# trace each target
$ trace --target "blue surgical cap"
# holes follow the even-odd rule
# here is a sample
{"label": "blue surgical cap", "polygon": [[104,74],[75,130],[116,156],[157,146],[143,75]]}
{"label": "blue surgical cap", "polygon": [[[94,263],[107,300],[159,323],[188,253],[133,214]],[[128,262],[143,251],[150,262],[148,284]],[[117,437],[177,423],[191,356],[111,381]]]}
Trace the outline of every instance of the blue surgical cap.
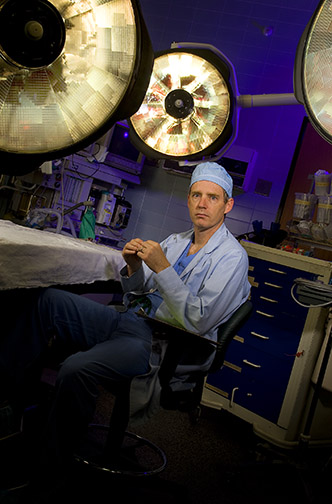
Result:
{"label": "blue surgical cap", "polygon": [[195,182],[202,181],[210,181],[215,183],[224,189],[230,199],[232,197],[233,181],[231,176],[227,172],[224,167],[219,164],[215,162],[205,162],[197,165],[192,174],[190,185],[190,188]]}

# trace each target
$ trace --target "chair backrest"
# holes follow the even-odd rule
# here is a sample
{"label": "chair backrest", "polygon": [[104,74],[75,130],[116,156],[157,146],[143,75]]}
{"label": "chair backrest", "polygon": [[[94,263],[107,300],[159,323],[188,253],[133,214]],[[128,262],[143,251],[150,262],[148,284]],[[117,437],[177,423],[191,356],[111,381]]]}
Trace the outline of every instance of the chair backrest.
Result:
{"label": "chair backrest", "polygon": [[216,372],[218,370],[222,367],[227,349],[230,343],[236,334],[249,318],[252,312],[253,308],[252,302],[249,300],[247,300],[236,310],[228,320],[219,326],[218,331],[218,345],[214,359],[210,367],[209,372],[210,373]]}
{"label": "chair backrest", "polygon": [[[160,368],[159,375],[160,383],[162,388],[161,397],[161,406],[167,409],[172,409],[189,410],[195,407],[199,403],[203,389],[205,376],[218,370],[222,367],[227,349],[231,341],[237,332],[248,319],[252,311],[253,307],[251,302],[248,300],[240,306],[227,321],[219,326],[218,331],[218,344],[216,348],[215,356],[208,371],[198,371],[191,373],[191,379],[197,384],[193,390],[182,392],[174,392],[170,386],[170,382],[173,376],[178,363],[190,344],[191,349],[193,346],[193,335],[183,333],[181,338],[172,338],[169,343],[165,356]],[[195,351],[201,355],[207,352],[211,352],[214,345],[203,337],[196,339],[194,345]]]}

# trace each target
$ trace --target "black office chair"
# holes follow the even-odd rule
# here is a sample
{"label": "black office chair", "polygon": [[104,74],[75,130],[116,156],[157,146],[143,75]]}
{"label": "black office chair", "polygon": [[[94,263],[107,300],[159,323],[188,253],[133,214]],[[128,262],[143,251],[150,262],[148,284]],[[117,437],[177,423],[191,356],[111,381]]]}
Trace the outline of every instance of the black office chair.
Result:
{"label": "black office chair", "polygon": [[[160,403],[162,408],[188,412],[192,421],[197,423],[200,413],[200,405],[205,379],[208,374],[218,371],[223,365],[225,354],[229,344],[237,332],[250,317],[253,307],[251,302],[247,300],[236,311],[229,320],[219,326],[217,343],[203,337],[149,317],[142,311],[137,314],[145,317],[152,326],[156,338],[168,340],[168,346],[159,371],[159,378],[161,386],[161,394]],[[88,441],[75,456],[76,462],[95,470],[123,476],[150,476],[158,474],[164,470],[167,462],[165,453],[157,446],[148,440],[126,430],[129,422],[129,401],[131,381],[129,380],[117,389],[111,391],[115,399],[109,425],[94,424],[89,427],[92,435]],[[196,385],[189,390],[182,392],[173,392],[170,383],[177,366],[189,351],[189,356],[198,351],[207,355],[216,352],[213,361],[208,371],[192,373],[189,380]]]}
{"label": "black office chair", "polygon": [[253,307],[251,301],[246,300],[227,321],[219,326],[218,330],[216,343],[210,342],[205,338],[196,336],[196,340],[194,348],[194,352],[206,352],[209,347],[215,351],[213,360],[207,372],[201,372],[192,373],[190,379],[195,382],[195,387],[190,390],[182,392],[175,392],[170,388],[170,383],[181,357],[192,342],[192,334],[185,334],[181,345],[179,345],[179,338],[172,337],[169,342],[166,354],[159,372],[159,378],[161,385],[161,406],[165,409],[187,411],[192,422],[196,423],[199,418],[201,410],[200,405],[206,376],[220,370],[223,365],[227,349],[230,343],[237,332],[249,318],[252,312]]}

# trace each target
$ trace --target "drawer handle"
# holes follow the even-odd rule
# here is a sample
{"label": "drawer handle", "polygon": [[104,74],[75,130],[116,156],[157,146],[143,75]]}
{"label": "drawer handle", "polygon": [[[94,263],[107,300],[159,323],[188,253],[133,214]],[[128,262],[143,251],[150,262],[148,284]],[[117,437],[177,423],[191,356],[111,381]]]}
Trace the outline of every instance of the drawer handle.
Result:
{"label": "drawer handle", "polygon": [[256,313],[264,316],[270,318],[274,318],[275,316],[271,314],[266,313],[259,310],[256,310]]}
{"label": "drawer handle", "polygon": [[264,282],[264,286],[265,285],[275,288],[280,289],[284,288],[282,286],[274,284],[268,282]]}
{"label": "drawer handle", "polygon": [[238,387],[234,387],[232,390],[230,402],[229,405],[231,409],[233,406],[234,399],[235,393],[235,392],[240,389]]}
{"label": "drawer handle", "polygon": [[277,303],[280,301],[272,299],[262,296],[260,296],[260,300],[261,299],[265,301],[267,301],[273,303]]}
{"label": "drawer handle", "polygon": [[255,364],[251,362],[246,359],[243,359],[243,363],[255,368],[261,368],[261,365]]}
{"label": "drawer handle", "polygon": [[287,272],[279,270],[272,268],[268,268],[269,271],[280,274],[285,275],[287,275]]}
{"label": "drawer handle", "polygon": [[252,331],[251,334],[256,337],[261,338],[259,339],[269,340],[269,337],[262,335],[258,333]]}

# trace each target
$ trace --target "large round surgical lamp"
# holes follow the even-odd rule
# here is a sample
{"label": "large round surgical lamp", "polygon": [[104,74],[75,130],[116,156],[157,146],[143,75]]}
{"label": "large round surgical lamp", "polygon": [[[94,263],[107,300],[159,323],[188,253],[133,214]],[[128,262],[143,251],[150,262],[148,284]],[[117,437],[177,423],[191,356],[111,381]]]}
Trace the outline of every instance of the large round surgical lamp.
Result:
{"label": "large round surgical lamp", "polygon": [[321,1],[305,30],[298,46],[294,71],[294,80],[295,94],[298,100],[303,104],[308,115],[308,119],[320,136],[330,143],[332,143],[332,0]]}
{"label": "large round surgical lamp", "polygon": [[239,95],[234,67],[226,55],[212,45],[181,42],[172,44],[171,49],[156,54],[151,79],[147,92],[140,108],[129,120],[132,143],[148,157],[152,158],[176,160],[179,165],[194,165],[205,160],[219,160],[236,139],[239,125],[239,115],[241,108],[282,105],[299,104],[293,93],[258,95]]}
{"label": "large round surgical lamp", "polygon": [[235,104],[232,83],[234,86],[235,76],[232,67],[226,59],[218,56],[215,52],[205,48],[173,48],[167,51],[156,53],[151,79],[147,92],[139,110],[129,120],[131,131],[131,138],[134,144],[148,157],[192,160],[213,154],[229,141],[234,131],[233,118]]}
{"label": "large round surgical lamp", "polygon": [[144,97],[150,80],[154,57],[151,43],[137,0],[120,0],[2,0],[0,7],[0,173],[11,174],[22,174],[33,170],[45,161],[67,156],[89,145],[106,133],[117,120],[124,119],[137,111]]}

